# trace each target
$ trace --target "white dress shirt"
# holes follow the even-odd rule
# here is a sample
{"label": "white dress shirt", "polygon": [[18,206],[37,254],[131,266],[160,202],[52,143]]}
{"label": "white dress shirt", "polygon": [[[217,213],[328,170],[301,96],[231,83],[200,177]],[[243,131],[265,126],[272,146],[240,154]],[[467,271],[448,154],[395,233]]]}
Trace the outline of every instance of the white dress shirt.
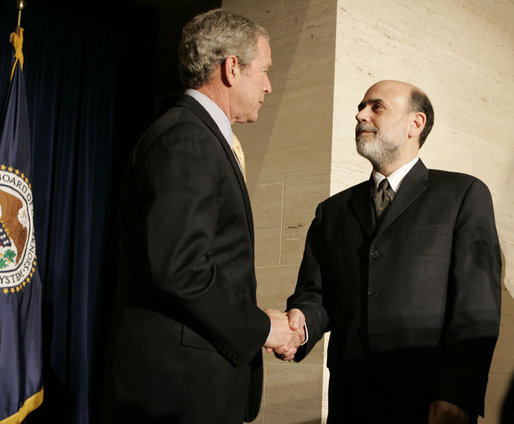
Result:
{"label": "white dress shirt", "polygon": [[[407,174],[417,162],[419,159],[418,155],[413,160],[407,163],[396,170],[387,177],[387,179],[392,190],[397,193],[402,181]],[[386,177],[373,169],[372,175],[376,188],[378,185]]]}

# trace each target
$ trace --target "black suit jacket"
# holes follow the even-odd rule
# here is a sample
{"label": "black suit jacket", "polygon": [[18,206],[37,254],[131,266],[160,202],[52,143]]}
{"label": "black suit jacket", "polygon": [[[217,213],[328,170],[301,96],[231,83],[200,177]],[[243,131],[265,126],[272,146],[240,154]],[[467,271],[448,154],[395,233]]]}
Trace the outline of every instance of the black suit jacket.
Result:
{"label": "black suit jacket", "polygon": [[[388,376],[391,392],[411,390],[410,384],[430,393],[423,396],[455,403],[473,414],[481,413],[490,361],[499,329],[501,261],[491,199],[488,189],[480,180],[467,175],[427,169],[420,160],[404,179],[392,203],[376,225],[371,200],[373,189],[370,180],[352,187],[326,200],[318,206],[315,218],[309,230],[296,290],[288,300],[288,308],[300,307],[306,317],[310,340],[299,353],[298,360],[310,350],[325,331],[331,331],[327,365],[331,370],[331,382],[337,371],[353,364],[367,364],[372,360],[386,368],[395,361],[394,367],[403,370]],[[390,362],[384,358],[404,358]],[[353,384],[349,378],[343,384]]]}
{"label": "black suit jacket", "polygon": [[234,156],[214,121],[198,102],[189,96],[181,96],[173,107],[148,129],[135,148],[122,190],[120,222],[120,282],[117,314],[111,352],[108,392],[114,414],[120,422],[237,423],[255,418],[259,409],[262,387],[262,357],[261,350],[270,329],[269,317],[256,306],[256,282],[254,270],[254,240],[252,214],[246,186]]}

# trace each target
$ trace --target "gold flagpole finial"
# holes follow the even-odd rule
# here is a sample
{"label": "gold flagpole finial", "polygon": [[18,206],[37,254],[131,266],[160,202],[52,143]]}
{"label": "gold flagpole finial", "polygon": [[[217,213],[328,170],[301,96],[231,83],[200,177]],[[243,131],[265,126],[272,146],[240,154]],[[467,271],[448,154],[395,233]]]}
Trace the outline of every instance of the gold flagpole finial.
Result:
{"label": "gold flagpole finial", "polygon": [[17,7],[19,11],[18,16],[18,21],[17,26],[20,27],[21,23],[21,15],[22,11],[26,6],[26,0],[16,0]]}
{"label": "gold flagpole finial", "polygon": [[19,11],[18,16],[18,24],[14,33],[11,33],[10,40],[13,45],[15,49],[15,61],[12,68],[11,73],[11,82],[13,77],[15,68],[18,61],[22,70],[23,70],[23,66],[24,60],[22,48],[23,46],[23,29],[20,25],[21,21],[21,15],[22,11],[26,6],[26,0],[15,0]]}

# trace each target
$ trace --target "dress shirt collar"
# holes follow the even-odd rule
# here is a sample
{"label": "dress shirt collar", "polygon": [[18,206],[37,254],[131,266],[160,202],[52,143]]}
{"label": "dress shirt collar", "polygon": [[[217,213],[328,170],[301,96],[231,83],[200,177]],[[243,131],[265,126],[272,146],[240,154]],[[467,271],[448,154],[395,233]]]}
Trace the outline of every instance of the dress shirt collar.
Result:
{"label": "dress shirt collar", "polygon": [[204,107],[216,124],[222,133],[230,147],[232,150],[233,144],[233,134],[231,126],[230,121],[227,116],[219,106],[212,100],[208,97],[202,93],[196,90],[192,89],[186,89],[184,94],[188,95],[192,97],[196,100]]}
{"label": "dress shirt collar", "polygon": [[[402,181],[407,174],[413,167],[419,159],[418,155],[416,158],[402,166],[389,175],[387,178],[391,187],[396,194]],[[372,175],[376,188],[380,182],[386,177],[377,171],[373,170]]]}

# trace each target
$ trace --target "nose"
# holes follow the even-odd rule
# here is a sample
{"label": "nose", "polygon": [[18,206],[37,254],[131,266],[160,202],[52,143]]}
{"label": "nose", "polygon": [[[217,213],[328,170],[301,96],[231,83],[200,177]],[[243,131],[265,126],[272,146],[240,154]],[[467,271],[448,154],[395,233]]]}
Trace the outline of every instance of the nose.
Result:
{"label": "nose", "polygon": [[369,118],[368,107],[364,107],[356,114],[355,119],[359,122],[368,122],[369,120]]}
{"label": "nose", "polygon": [[266,94],[270,94],[272,92],[272,88],[270,80],[268,75],[266,73],[264,81],[264,91]]}

